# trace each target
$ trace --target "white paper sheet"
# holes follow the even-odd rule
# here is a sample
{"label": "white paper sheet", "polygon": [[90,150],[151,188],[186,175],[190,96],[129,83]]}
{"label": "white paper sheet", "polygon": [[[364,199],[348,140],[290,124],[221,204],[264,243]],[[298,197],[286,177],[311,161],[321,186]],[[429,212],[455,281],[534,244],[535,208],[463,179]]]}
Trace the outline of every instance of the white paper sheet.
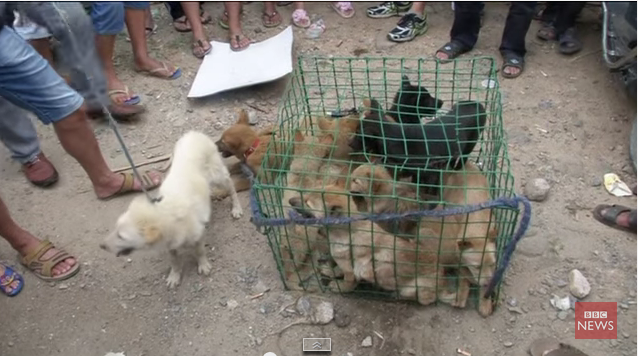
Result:
{"label": "white paper sheet", "polygon": [[224,43],[212,41],[213,50],[210,54],[204,57],[188,95],[189,98],[206,96],[229,90],[271,81],[282,77],[292,72],[292,54],[293,34],[291,25],[279,34],[262,42],[252,44],[245,50],[238,52],[232,52],[229,43]]}

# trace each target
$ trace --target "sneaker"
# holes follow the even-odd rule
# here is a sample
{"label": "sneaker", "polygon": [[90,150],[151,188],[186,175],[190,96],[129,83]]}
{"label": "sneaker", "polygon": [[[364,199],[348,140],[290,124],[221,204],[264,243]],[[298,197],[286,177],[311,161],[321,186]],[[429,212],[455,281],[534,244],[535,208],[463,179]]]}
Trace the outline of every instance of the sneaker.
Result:
{"label": "sneaker", "polygon": [[409,13],[404,15],[398,23],[397,26],[388,33],[388,39],[395,42],[404,42],[413,40],[417,36],[422,34],[426,32],[427,28],[427,18],[420,18],[417,14],[413,13]]}
{"label": "sneaker", "polygon": [[408,12],[412,6],[412,2],[394,2],[390,1],[388,2],[384,2],[379,5],[370,7],[367,9],[367,13],[368,17],[375,18],[386,18],[394,16],[400,16]]}
{"label": "sneaker", "polygon": [[42,152],[33,160],[23,165],[22,169],[27,179],[33,184],[40,187],[47,187],[52,185],[58,181],[58,173],[53,165]]}

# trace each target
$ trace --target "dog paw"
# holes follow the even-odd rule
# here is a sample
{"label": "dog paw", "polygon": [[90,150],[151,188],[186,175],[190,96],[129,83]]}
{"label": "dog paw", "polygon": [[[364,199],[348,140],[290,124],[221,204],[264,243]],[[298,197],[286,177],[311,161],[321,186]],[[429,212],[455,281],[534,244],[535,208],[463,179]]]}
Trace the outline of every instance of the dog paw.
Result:
{"label": "dog paw", "polygon": [[222,200],[228,196],[230,194],[225,190],[217,189],[213,189],[211,193],[211,199],[216,200]]}
{"label": "dog paw", "polygon": [[236,219],[238,219],[242,217],[243,213],[243,211],[241,207],[233,207],[231,213],[232,217]]}
{"label": "dog paw", "polygon": [[180,274],[175,272],[171,271],[168,276],[166,280],[167,285],[169,289],[173,289],[179,285],[181,277]]}
{"label": "dog paw", "polygon": [[212,266],[210,262],[206,259],[203,259],[198,262],[198,273],[201,274],[205,275],[209,275],[212,269]]}

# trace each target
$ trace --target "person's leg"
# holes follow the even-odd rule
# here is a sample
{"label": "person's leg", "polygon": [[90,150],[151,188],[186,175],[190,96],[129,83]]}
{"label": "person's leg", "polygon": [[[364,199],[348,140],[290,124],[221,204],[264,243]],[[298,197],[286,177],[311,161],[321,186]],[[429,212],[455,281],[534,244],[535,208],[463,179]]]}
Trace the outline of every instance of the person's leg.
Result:
{"label": "person's leg", "polygon": [[265,27],[270,28],[275,27],[281,24],[282,20],[281,16],[276,9],[276,2],[269,1],[271,2],[264,2],[264,10],[262,14],[262,23]]}
{"label": "person's leg", "polygon": [[[458,55],[471,50],[475,45],[478,40],[480,29],[480,14],[484,7],[484,2],[455,2],[454,20],[450,34],[451,39],[449,44],[456,44],[457,50],[453,52]],[[436,57],[442,60],[446,60],[450,59],[451,51],[446,48],[448,45],[436,52]]]}
{"label": "person's leg", "polygon": [[225,11],[228,15],[228,20],[229,34],[231,49],[235,50],[235,51],[244,49],[248,47],[251,42],[243,33],[241,25],[241,2],[224,2]]}
{"label": "person's leg", "polygon": [[412,6],[408,13],[403,16],[398,22],[396,27],[391,30],[388,34],[388,39],[395,42],[403,42],[410,41],[420,35],[425,33],[427,30],[427,14],[425,14],[425,2],[413,2]]}
{"label": "person's leg", "polygon": [[204,31],[204,28],[200,16],[200,6],[198,2],[182,2],[182,6],[183,10],[192,30],[193,40],[193,53],[196,57],[202,59],[206,54],[211,53],[212,47]]}
{"label": "person's leg", "polygon": [[102,63],[107,82],[108,91],[112,93],[111,100],[118,104],[131,104],[140,101],[138,96],[127,92],[127,87],[117,76],[113,61],[115,42],[116,35],[122,32],[124,27],[124,8],[122,2],[93,2],[90,14],[96,34],[96,39],[95,39],[98,55]]}
{"label": "person's leg", "polygon": [[[585,2],[562,2],[559,4],[557,4],[558,10],[555,21],[555,30],[556,38],[560,40],[563,35],[570,29],[572,29],[568,35],[571,36],[575,36],[575,32],[576,20],[578,16],[587,3]],[[576,38],[569,38],[570,42],[581,42]]]}
{"label": "person's leg", "polygon": [[26,111],[14,105],[0,96],[0,140],[11,153],[12,158],[21,164],[24,175],[32,184],[42,187],[47,187],[52,185],[58,181],[58,174],[55,168],[41,151],[36,130]]}
{"label": "person's leg", "polygon": [[177,32],[190,32],[191,28],[190,24],[187,20],[181,2],[177,1],[166,1],[165,4],[168,10],[173,22],[173,26]]}
{"label": "person's leg", "polygon": [[[20,227],[12,218],[7,207],[0,197],[0,234],[23,258],[39,247],[42,241]],[[55,276],[61,275],[69,271],[77,262],[75,258],[70,257],[55,265],[52,270],[52,275]],[[55,248],[50,248],[41,258],[41,260],[48,260],[61,251]]]}
{"label": "person's leg", "polygon": [[307,12],[304,8],[304,1],[298,1],[293,3],[295,8],[291,16],[293,24],[298,27],[303,28],[307,28],[311,25],[311,21],[309,16]]}
{"label": "person's leg", "polygon": [[164,79],[178,79],[181,75],[181,70],[169,64],[156,60],[149,55],[147,46],[144,21],[145,17],[145,10],[150,6],[150,2],[125,2],[125,21],[130,37],[133,51],[134,61],[136,71],[146,73],[153,76]]}
{"label": "person's leg", "polygon": [[[64,149],[78,161],[91,180],[98,198],[108,198],[124,191],[141,191],[141,182],[128,180],[126,175],[113,173],[108,167],[102,155],[92,129],[89,124],[83,104],[83,99],[78,93],[72,90],[44,59],[9,27],[4,27],[0,32],[0,46],[8,50],[0,51],[0,95],[12,103],[36,114],[44,124],[52,124]],[[158,174],[147,175],[147,185],[157,186],[160,180]]]}
{"label": "person's leg", "polygon": [[[534,15],[536,2],[512,2],[510,8],[503,33],[501,44],[499,49],[505,61],[510,63],[511,65],[504,64],[503,71],[503,75],[507,77],[516,77],[523,71],[522,62],[526,53],[525,40],[526,35]],[[508,61],[507,58],[513,58]],[[519,63],[512,62],[514,60]]]}

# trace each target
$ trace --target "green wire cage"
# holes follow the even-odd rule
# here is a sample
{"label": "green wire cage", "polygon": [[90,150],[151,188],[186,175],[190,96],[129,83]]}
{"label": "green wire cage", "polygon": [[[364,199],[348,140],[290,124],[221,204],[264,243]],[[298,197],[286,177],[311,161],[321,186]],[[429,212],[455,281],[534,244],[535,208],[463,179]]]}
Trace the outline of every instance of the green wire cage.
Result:
{"label": "green wire cage", "polygon": [[[262,227],[286,288],[412,300],[427,304],[443,301],[462,308],[469,293],[479,307],[491,309],[500,289],[499,282],[489,302],[481,303],[480,291],[491,277],[505,245],[511,240],[519,213],[519,209],[498,207],[470,214],[451,213],[446,216],[410,216],[373,222],[362,217],[389,215],[417,211],[442,211],[514,195],[514,180],[510,168],[501,114],[501,97],[493,58],[483,57],[460,59],[444,64],[432,59],[299,57],[278,111],[278,117],[266,155],[261,168],[263,174],[254,182],[253,192],[260,214],[270,220],[294,217],[319,219],[312,223],[289,223]],[[398,97],[397,117],[406,112],[415,113],[420,122],[411,125],[419,130],[447,113],[456,103],[471,101],[484,107],[484,126],[463,165],[429,164],[432,155],[429,150],[419,174],[408,171],[414,167],[388,162],[389,131],[383,125],[380,134],[367,139],[363,124],[371,113],[383,118]],[[366,144],[381,142],[385,152],[370,150],[353,151],[351,141],[359,138]],[[443,101],[441,106],[435,104],[425,110],[419,98],[428,96],[419,87],[426,88],[430,96]],[[381,112],[370,108],[370,98],[379,102]],[[446,136],[448,150],[460,139]],[[408,137],[400,137],[399,148],[410,144]],[[403,98],[416,100],[417,104],[402,103]],[[460,132],[458,126],[449,132]],[[406,80],[413,86],[406,89]],[[358,216],[358,221],[346,221]],[[341,220],[329,222],[326,218]]]}

